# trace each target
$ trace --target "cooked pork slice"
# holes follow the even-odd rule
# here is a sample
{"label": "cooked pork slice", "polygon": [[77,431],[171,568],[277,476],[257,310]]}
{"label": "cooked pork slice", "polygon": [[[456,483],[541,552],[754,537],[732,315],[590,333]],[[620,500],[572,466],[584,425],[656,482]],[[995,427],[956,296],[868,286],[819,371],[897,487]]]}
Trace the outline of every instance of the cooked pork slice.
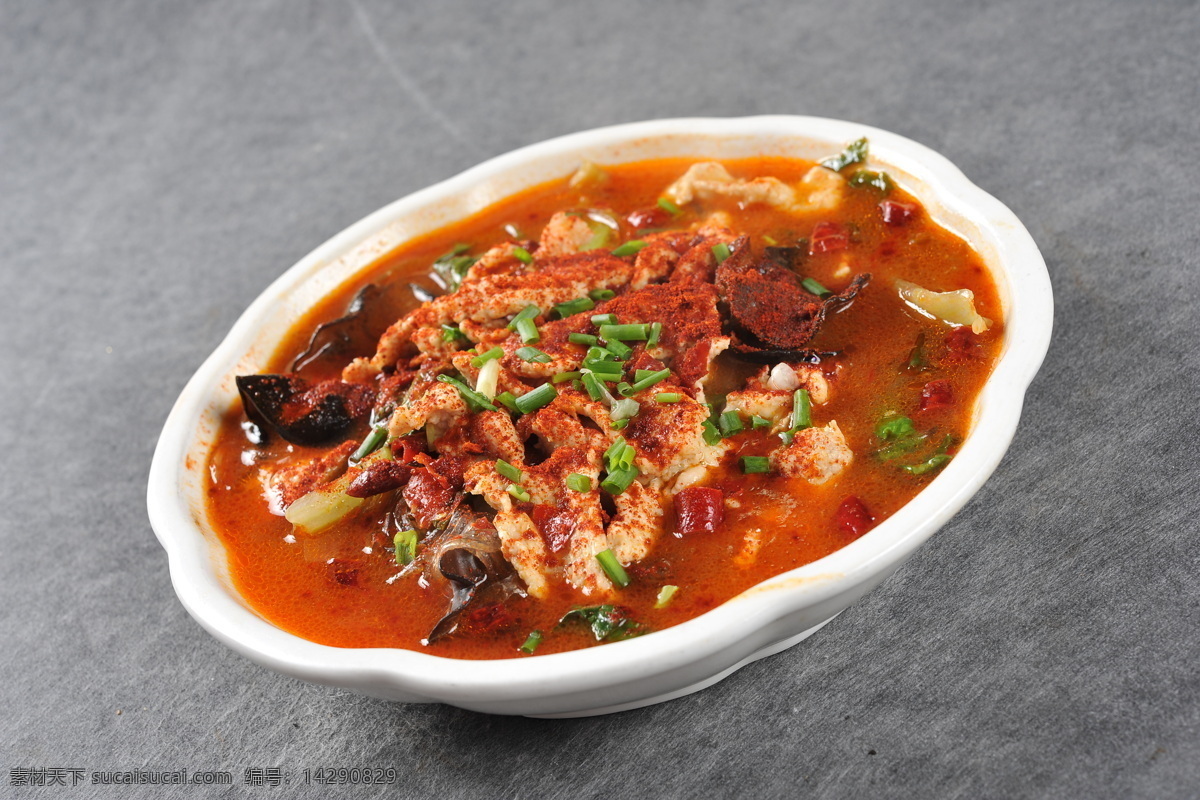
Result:
{"label": "cooked pork slice", "polygon": [[397,407],[389,422],[388,429],[392,437],[405,435],[428,425],[436,432],[443,432],[464,419],[468,413],[468,408],[457,390],[448,384],[431,380],[417,380],[409,390],[407,402]]}
{"label": "cooked pork slice", "polygon": [[661,533],[663,512],[660,492],[647,487],[635,480],[626,490],[614,498],[617,512],[609,523],[608,535],[614,554],[619,561],[626,564],[642,560],[649,554],[654,543]]}
{"label": "cooked pork slice", "polygon": [[537,255],[539,259],[545,257],[577,254],[594,234],[586,219],[575,213],[557,212],[550,219],[543,230]]}
{"label": "cooked pork slice", "polygon": [[827,426],[807,428],[796,433],[791,444],[777,448],[770,456],[771,467],[787,477],[801,477],[814,485],[822,485],[842,472],[853,461],[853,454],[836,422],[832,420]]}

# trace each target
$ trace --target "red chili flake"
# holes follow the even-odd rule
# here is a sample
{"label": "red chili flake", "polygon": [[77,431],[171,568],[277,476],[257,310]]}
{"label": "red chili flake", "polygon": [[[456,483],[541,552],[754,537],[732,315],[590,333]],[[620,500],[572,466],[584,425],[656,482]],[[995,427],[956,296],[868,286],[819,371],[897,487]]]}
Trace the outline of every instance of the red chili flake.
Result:
{"label": "red chili flake", "polygon": [[904,226],[917,214],[918,206],[914,204],[891,200],[884,200],[878,205],[884,223],[893,226]]}
{"label": "red chili flake", "polygon": [[724,493],[719,489],[707,487],[689,487],[675,494],[674,502],[677,521],[676,530],[683,535],[703,533],[711,534],[716,532],[724,520]]}
{"label": "red chili flake", "polygon": [[852,539],[856,539],[872,527],[875,519],[870,513],[864,503],[856,496],[851,495],[845,498],[839,506],[835,515],[835,521],[839,529]]}
{"label": "red chili flake", "polygon": [[844,249],[849,246],[850,240],[849,235],[843,226],[832,222],[820,222],[814,228],[810,240],[810,255],[836,251]]}
{"label": "red chili flake", "polygon": [[531,516],[533,523],[551,551],[557,553],[565,549],[569,544],[574,528],[575,521],[573,515],[567,510],[544,504],[538,504],[533,507]]}
{"label": "red chili flake", "polygon": [[948,380],[935,380],[927,383],[922,390],[920,404],[920,411],[924,412],[937,410],[950,407],[954,404],[954,400],[951,385]]}
{"label": "red chili flake", "polygon": [[632,212],[626,218],[630,226],[637,229],[666,227],[671,218],[670,214],[661,207],[639,209]]}
{"label": "red chili flake", "polygon": [[961,326],[952,330],[945,338],[945,343],[951,355],[958,357],[970,357],[976,346],[976,337],[969,326]]}

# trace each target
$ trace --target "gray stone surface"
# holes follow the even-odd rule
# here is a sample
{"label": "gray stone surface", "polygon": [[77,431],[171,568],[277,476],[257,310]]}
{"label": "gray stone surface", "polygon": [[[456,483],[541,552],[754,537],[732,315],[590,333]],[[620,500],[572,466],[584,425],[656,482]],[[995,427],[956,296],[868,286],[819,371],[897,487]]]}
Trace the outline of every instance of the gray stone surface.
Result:
{"label": "gray stone surface", "polygon": [[[1195,2],[918,2],[601,4],[316,2],[8,2],[0,5],[0,339],[3,557],[0,561],[0,767],[231,769],[233,789],[13,788],[2,774],[0,796],[382,796],[378,788],[331,790],[296,785],[304,767],[398,766],[404,797],[1193,797],[1200,793],[1200,629],[1196,451],[1200,162],[1197,158],[1200,10]],[[443,707],[393,705],[282,678],[229,652],[191,621],[173,595],[165,557],[146,522],[144,487],[157,432],[180,388],[255,295],[310,248],[382,204],[516,146],[594,126],[659,116],[797,113],[851,119],[899,132],[939,150],[1022,217],[1046,255],[1057,296],[1056,336],[1011,450],[990,482],[898,575],[802,646],[747,668],[710,690],[664,705],[604,718],[557,722],[489,717]],[[244,768],[277,766],[293,777],[288,789],[242,787]]]}

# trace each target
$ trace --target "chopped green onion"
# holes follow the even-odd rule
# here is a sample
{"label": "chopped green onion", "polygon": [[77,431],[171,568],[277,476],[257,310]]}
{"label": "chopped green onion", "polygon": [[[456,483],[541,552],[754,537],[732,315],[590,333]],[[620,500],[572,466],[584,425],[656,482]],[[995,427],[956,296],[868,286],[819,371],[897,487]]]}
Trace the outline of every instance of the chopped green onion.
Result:
{"label": "chopped green onion", "polygon": [[516,331],[523,343],[527,344],[536,343],[541,340],[541,336],[535,323],[532,319],[526,318],[518,321],[516,327]]}
{"label": "chopped green onion", "polygon": [[741,418],[736,410],[728,410],[721,414],[718,420],[718,425],[723,436],[727,438],[741,432],[744,428]]}
{"label": "chopped green onion", "polygon": [[522,652],[532,655],[541,642],[543,638],[542,632],[538,630],[533,630],[528,635],[525,641],[518,649]]}
{"label": "chopped green onion", "polygon": [[646,340],[649,334],[647,324],[601,324],[599,332],[601,337],[609,342],[615,341]]}
{"label": "chopped green onion", "polygon": [[642,240],[631,240],[612,250],[612,255],[618,257],[624,257],[636,254],[648,244]]}
{"label": "chopped green onion", "polygon": [[594,308],[595,304],[590,297],[582,297],[573,300],[553,305],[553,309],[560,317],[565,318],[577,313],[588,311]]}
{"label": "chopped green onion", "polygon": [[528,363],[549,363],[553,360],[551,356],[542,351],[537,348],[529,346],[525,346],[515,350],[515,355]]}
{"label": "chopped green onion", "polygon": [[528,491],[522,487],[516,484],[511,484],[508,488],[508,493],[520,502],[531,502],[532,498]]}
{"label": "chopped green onion", "polygon": [[576,371],[557,373],[551,377],[551,383],[556,385],[562,383],[575,380],[581,377],[581,372]]}
{"label": "chopped green onion", "polygon": [[702,424],[703,437],[707,445],[714,446],[720,442],[723,437],[720,432],[711,420],[706,419]]}
{"label": "chopped green onion", "polygon": [[769,246],[778,246],[778,241],[770,235],[763,234],[762,238],[765,244]]}
{"label": "chopped green onion", "polygon": [[519,483],[523,480],[523,474],[520,469],[503,459],[498,459],[495,465],[496,471],[504,477],[514,482]]}
{"label": "chopped green onion", "polygon": [[518,246],[514,246],[512,250],[512,255],[524,263],[528,265],[533,263],[533,256],[525,248]]}
{"label": "chopped green onion", "polygon": [[381,447],[387,438],[388,430],[386,422],[372,428],[364,440],[349,458],[350,463],[354,464]]}
{"label": "chopped green onion", "polygon": [[786,431],[779,434],[779,437],[785,445],[791,445],[794,440],[795,434],[791,431]]}
{"label": "chopped green onion", "polygon": [[649,388],[664,380],[670,376],[670,369],[664,369],[653,373],[639,380],[636,380],[632,387],[632,393],[636,394]]}
{"label": "chopped green onion", "polygon": [[496,411],[497,409],[485,396],[471,388],[458,379],[445,375],[438,375],[437,380],[450,385],[455,388],[466,403],[474,410],[484,409],[485,410]]}
{"label": "chopped green onion", "polygon": [[584,388],[592,399],[596,401],[601,401],[611,405],[615,400],[604,385],[600,378],[593,372],[583,372],[582,381]]}
{"label": "chopped green onion", "polygon": [[583,345],[592,346],[598,345],[599,339],[597,336],[589,334],[579,333],[570,333],[568,336],[568,340],[572,343]]}
{"label": "chopped green onion", "polygon": [[603,314],[599,314],[591,316],[591,321],[595,326],[608,325],[613,325],[618,324],[618,319],[614,314],[608,313]]}
{"label": "chopped green onion", "polygon": [[518,410],[515,402],[516,398],[511,392],[505,391],[496,395],[495,400],[505,406],[510,410],[514,411]]}
{"label": "chopped green onion", "polygon": [[640,470],[635,466],[610,471],[606,478],[601,483],[601,488],[613,495],[619,495],[627,489],[638,475]]}
{"label": "chopped green onion", "polygon": [[659,198],[657,202],[658,206],[669,213],[673,216],[679,216],[684,212],[673,202],[666,198]]}
{"label": "chopped green onion", "polygon": [[624,397],[629,397],[632,393],[632,385],[625,381],[621,381],[616,385],[617,392]]}
{"label": "chopped green onion", "polygon": [[613,229],[602,223],[592,220],[587,220],[587,225],[591,229],[592,233],[591,237],[581,245],[580,251],[588,251],[601,248],[607,246],[611,241],[613,234]]}
{"label": "chopped green onion", "polygon": [[615,291],[608,289],[603,288],[591,290],[588,295],[593,301],[598,302],[606,301],[615,297]]}
{"label": "chopped green onion", "polygon": [[394,557],[397,564],[404,566],[410,564],[415,558],[418,539],[417,531],[411,529],[396,533],[393,540],[395,551]]}
{"label": "chopped green onion", "polygon": [[459,340],[466,341],[470,341],[467,336],[463,333],[459,327],[453,325],[441,324],[441,338],[443,342],[451,343]]}
{"label": "chopped green onion", "polygon": [[457,290],[471,267],[478,260],[474,257],[464,255],[471,247],[467,244],[458,244],[448,253],[439,258],[431,265],[437,279],[448,291],[453,292]]}
{"label": "chopped green onion", "polygon": [[756,430],[771,427],[772,424],[771,420],[765,418],[758,415],[752,415],[751,420],[752,428]]}
{"label": "chopped green onion", "polygon": [[626,442],[623,447],[620,453],[615,457],[614,464],[620,468],[625,469],[629,468],[633,463],[636,457],[636,448],[632,445]]}
{"label": "chopped green onion", "polygon": [[639,369],[635,371],[634,378],[635,382],[643,379],[656,372],[655,370]]}
{"label": "chopped green onion", "polygon": [[618,436],[602,456],[606,465],[612,464],[612,459],[619,457],[623,451],[627,443],[623,437]]}
{"label": "chopped green onion", "polygon": [[630,419],[626,418],[625,419],[613,420],[610,424],[611,429],[616,430],[621,430],[628,426],[629,420]]}
{"label": "chopped green onion", "polygon": [[470,364],[472,367],[479,368],[489,361],[502,357],[504,355],[504,351],[502,347],[497,346],[492,348],[485,352],[471,359]]}
{"label": "chopped green onion", "polygon": [[621,587],[625,587],[629,585],[630,581],[629,577],[611,549],[606,549],[596,555],[596,558],[607,575],[611,579],[613,583]]}
{"label": "chopped green onion", "polygon": [[610,352],[620,360],[628,359],[632,355],[633,349],[620,340],[613,340],[608,342],[605,347]]}
{"label": "chopped green onion", "polygon": [[675,585],[664,585],[660,590],[657,596],[654,608],[661,609],[670,604],[675,595],[678,591],[679,587]]}
{"label": "chopped green onion", "polygon": [[508,330],[513,331],[517,330],[517,326],[520,321],[524,319],[532,319],[537,317],[541,313],[539,308],[536,305],[530,304],[517,313],[511,321],[506,326]]}
{"label": "chopped green onion", "polygon": [[711,250],[718,264],[720,264],[732,254],[728,244],[722,242],[712,246]]}
{"label": "chopped green onion", "polygon": [[764,456],[741,456],[742,473],[747,474],[767,473],[770,472],[770,465],[769,458]]}
{"label": "chopped green onion", "polygon": [[804,389],[798,389],[794,391],[793,404],[793,408],[791,420],[791,430],[796,431],[810,427],[812,423],[811,418],[811,403],[808,391]]}
{"label": "chopped green onion", "polygon": [[660,403],[676,403],[681,401],[682,397],[682,393],[672,392],[663,392],[655,394],[655,400]]}
{"label": "chopped green onion", "polygon": [[646,342],[646,347],[655,347],[658,343],[663,327],[661,322],[655,322],[650,324],[649,335]]}
{"label": "chopped green onion", "polygon": [[943,453],[937,453],[925,462],[903,467],[906,472],[915,475],[919,475],[936,469],[942,466],[951,459],[950,455]]}
{"label": "chopped green onion", "polygon": [[614,403],[610,411],[610,418],[614,420],[628,419],[634,417],[640,409],[639,403],[631,398],[624,398]]}
{"label": "chopped green onion", "polygon": [[815,279],[807,276],[801,283],[802,287],[810,293],[822,298],[833,294],[832,292]]}
{"label": "chopped green onion", "polygon": [[566,479],[566,485],[572,490],[578,492],[587,492],[591,490],[592,486],[592,481],[590,477],[577,473],[570,473]]}
{"label": "chopped green onion", "polygon": [[864,137],[849,144],[842,153],[822,160],[819,165],[836,172],[852,164],[863,162],[868,158],[868,140]]}
{"label": "chopped green onion", "polygon": [[522,414],[528,414],[541,408],[553,401],[558,393],[552,384],[545,383],[515,399],[517,408]]}

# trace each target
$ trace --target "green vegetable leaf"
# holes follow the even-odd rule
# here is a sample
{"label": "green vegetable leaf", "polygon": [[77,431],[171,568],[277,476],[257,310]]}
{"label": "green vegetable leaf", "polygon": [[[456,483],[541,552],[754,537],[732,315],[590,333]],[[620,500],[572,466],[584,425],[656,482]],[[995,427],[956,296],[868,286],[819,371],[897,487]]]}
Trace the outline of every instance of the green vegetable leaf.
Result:
{"label": "green vegetable leaf", "polygon": [[834,171],[839,171],[852,164],[866,162],[869,150],[868,140],[864,137],[851,143],[838,155],[820,161],[821,166]]}
{"label": "green vegetable leaf", "polygon": [[604,604],[595,606],[577,607],[566,613],[559,621],[559,626],[580,622],[588,626],[597,641],[618,641],[631,638],[649,632],[645,627],[629,618],[624,609],[610,604]]}
{"label": "green vegetable leaf", "polygon": [[449,292],[457,291],[470,268],[479,259],[464,254],[470,249],[470,245],[464,244],[458,244],[452,250],[435,261],[432,266],[433,272]]}
{"label": "green vegetable leaf", "polygon": [[851,176],[848,182],[852,186],[858,188],[870,187],[885,195],[889,194],[895,186],[886,172],[865,170],[857,170]]}

